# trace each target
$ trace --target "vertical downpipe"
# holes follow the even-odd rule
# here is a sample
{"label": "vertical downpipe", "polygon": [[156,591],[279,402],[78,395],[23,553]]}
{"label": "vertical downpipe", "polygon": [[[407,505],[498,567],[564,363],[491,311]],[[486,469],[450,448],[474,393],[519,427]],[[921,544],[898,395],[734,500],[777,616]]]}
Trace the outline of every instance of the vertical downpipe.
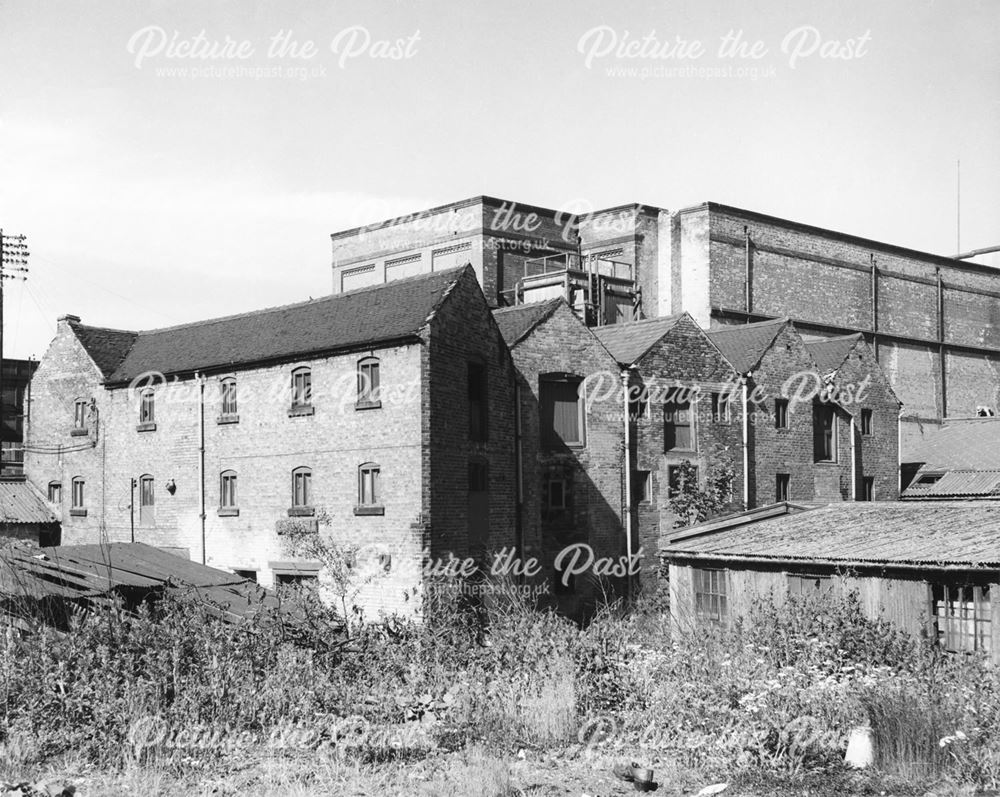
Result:
{"label": "vertical downpipe", "polygon": [[947,406],[946,354],[944,340],[944,288],[940,268],[936,267],[937,296],[937,317],[939,352],[941,395],[941,410],[942,419],[948,416]]}
{"label": "vertical downpipe", "polygon": [[851,414],[849,427],[851,446],[851,498],[852,502],[857,502],[857,483],[858,479],[857,468],[856,443],[856,433],[855,418]]}
{"label": "vertical downpipe", "polygon": [[[523,452],[521,399],[522,395],[521,386],[516,382],[517,378],[515,374],[514,395],[514,429],[515,451],[515,495],[516,499],[515,534],[517,550],[517,558],[520,562],[525,560],[524,547],[523,499]],[[521,580],[523,580],[525,575],[521,574]]]}
{"label": "vertical downpipe", "polygon": [[628,599],[632,597],[632,581],[633,559],[632,527],[631,472],[631,454],[629,404],[629,369],[622,370],[623,402],[624,422],[623,426],[624,432],[624,476],[625,486],[623,500],[624,505],[627,561],[628,569],[626,587]]}
{"label": "vertical downpipe", "polygon": [[205,435],[204,412],[204,378],[199,372],[194,375],[198,381],[199,397],[199,415],[198,419],[199,435],[199,491],[201,544],[202,554],[201,560],[203,565],[207,563],[206,546],[206,517],[205,494]]}
{"label": "vertical downpipe", "polygon": [[744,510],[750,509],[749,500],[749,422],[748,399],[747,375],[741,376],[742,408],[742,444],[743,466],[743,504]]}
{"label": "vertical downpipe", "polygon": [[752,301],[753,293],[751,243],[748,226],[744,226],[745,262],[745,304],[747,320],[748,324],[752,319],[753,307]]}

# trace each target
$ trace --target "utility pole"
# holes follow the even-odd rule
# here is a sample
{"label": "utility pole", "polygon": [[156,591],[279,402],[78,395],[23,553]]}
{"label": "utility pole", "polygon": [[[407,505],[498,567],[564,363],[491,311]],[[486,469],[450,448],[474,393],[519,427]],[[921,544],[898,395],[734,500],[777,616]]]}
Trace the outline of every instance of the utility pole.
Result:
{"label": "utility pole", "polygon": [[[4,303],[3,290],[4,280],[11,279],[26,280],[28,271],[27,264],[29,253],[24,235],[6,236],[0,227],[0,430],[3,425],[3,307]],[[2,446],[0,446],[0,476],[3,470],[3,461]]]}

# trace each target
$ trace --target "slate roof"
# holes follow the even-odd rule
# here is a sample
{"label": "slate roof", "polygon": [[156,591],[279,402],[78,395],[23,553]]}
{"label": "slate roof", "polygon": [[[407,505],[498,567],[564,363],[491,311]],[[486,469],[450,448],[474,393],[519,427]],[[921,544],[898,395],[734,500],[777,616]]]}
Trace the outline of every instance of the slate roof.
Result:
{"label": "slate roof", "polygon": [[529,334],[536,327],[553,313],[560,303],[565,301],[561,298],[524,304],[494,310],[493,314],[503,337],[508,347],[512,348]]}
{"label": "slate roof", "polygon": [[754,370],[783,327],[788,323],[788,319],[777,319],[773,320],[718,328],[708,332],[708,336],[740,374],[745,374]]}
{"label": "slate roof", "polygon": [[124,384],[151,370],[165,375],[291,359],[416,337],[465,270],[472,268],[467,266],[403,279],[304,302],[168,328],[134,333],[119,331],[117,335],[93,334],[96,329],[73,324],[74,330],[95,361],[100,358],[104,368],[119,354],[127,335],[135,336],[129,348],[105,380],[111,384]]}
{"label": "slate roof", "polygon": [[698,527],[678,531],[661,550],[665,558],[705,557],[736,560],[747,558],[786,562],[820,563],[845,566],[895,563],[934,566],[1000,567],[1000,503],[977,501],[936,502],[845,502],[727,530],[700,532]]}
{"label": "slate roof", "polygon": [[6,481],[0,481],[0,524],[47,524],[59,522],[54,507],[50,505],[40,491],[30,482],[18,480]]}
{"label": "slate roof", "polygon": [[138,336],[138,332],[95,327],[71,322],[70,325],[77,337],[106,379],[111,376],[121,363]]}
{"label": "slate roof", "polygon": [[674,327],[684,314],[676,315],[598,327],[593,329],[595,335],[621,365],[632,365],[651,349],[656,343]]}
{"label": "slate roof", "polygon": [[974,470],[1000,470],[1000,417],[987,417],[946,421],[938,431],[932,433],[902,453],[903,462],[923,463],[921,471]]}
{"label": "slate roof", "polygon": [[863,336],[859,333],[810,342],[806,343],[806,347],[814,359],[821,374],[827,374],[838,370],[843,364],[852,349]]}

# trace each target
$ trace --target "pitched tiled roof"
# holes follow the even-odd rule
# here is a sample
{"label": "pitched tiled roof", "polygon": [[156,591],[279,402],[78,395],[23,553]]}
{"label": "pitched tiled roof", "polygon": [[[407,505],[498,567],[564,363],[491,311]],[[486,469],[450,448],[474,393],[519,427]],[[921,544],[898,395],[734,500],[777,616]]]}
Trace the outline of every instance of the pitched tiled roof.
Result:
{"label": "pitched tiled roof", "polygon": [[666,558],[703,556],[722,559],[764,559],[782,562],[812,562],[833,564],[898,563],[934,565],[1000,566],[1000,501],[943,502],[846,502],[767,520],[743,527],[699,534],[697,528],[679,530],[662,550]]}
{"label": "pitched tiled roof", "polygon": [[266,361],[289,360],[311,355],[415,337],[467,268],[473,280],[475,274],[467,266],[417,276],[300,303],[163,329],[134,333],[134,342],[106,381],[112,384],[126,383],[147,372],[178,374],[214,368],[226,368]]}
{"label": "pitched tiled roof", "polygon": [[40,491],[27,481],[0,481],[0,524],[46,524],[58,522],[54,507],[45,499]]}
{"label": "pitched tiled roof", "polygon": [[683,313],[670,316],[598,327],[593,330],[595,335],[621,365],[631,365],[639,359],[658,341],[671,330],[683,316]]}
{"label": "pitched tiled roof", "polygon": [[859,333],[810,342],[805,345],[814,359],[821,374],[827,374],[838,370],[844,362],[852,349],[863,336]]}
{"label": "pitched tiled roof", "polygon": [[562,298],[524,304],[494,310],[493,314],[508,347],[513,347],[524,338],[540,323],[547,318],[564,300]]}
{"label": "pitched tiled roof", "polygon": [[974,470],[1000,470],[1000,417],[988,417],[946,421],[942,427],[902,452],[902,462],[923,463],[921,471]]}
{"label": "pitched tiled roof", "polygon": [[788,323],[788,319],[777,319],[773,320],[718,328],[708,332],[708,336],[740,374],[746,374],[754,369],[784,326]]}
{"label": "pitched tiled roof", "polygon": [[105,378],[110,377],[121,363],[138,336],[137,332],[88,326],[71,322],[70,326]]}

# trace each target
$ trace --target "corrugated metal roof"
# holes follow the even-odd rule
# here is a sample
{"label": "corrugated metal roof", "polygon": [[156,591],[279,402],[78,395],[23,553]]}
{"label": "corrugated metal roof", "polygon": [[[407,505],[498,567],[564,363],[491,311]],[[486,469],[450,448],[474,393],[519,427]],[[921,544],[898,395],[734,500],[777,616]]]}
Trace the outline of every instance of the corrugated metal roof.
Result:
{"label": "corrugated metal roof", "polygon": [[597,327],[592,330],[596,336],[621,365],[631,365],[641,358],[647,351],[672,329],[683,316],[683,313],[664,317]]}
{"label": "corrugated metal roof", "polygon": [[51,524],[59,521],[54,508],[34,485],[27,481],[12,480],[10,481],[0,481],[0,524]]}
{"label": "corrugated metal roof", "polygon": [[793,562],[860,563],[886,564],[895,563],[981,567],[1000,567],[1000,503],[943,501],[939,502],[908,502],[842,503],[762,521],[754,524],[692,536],[697,529],[680,530],[663,549],[664,556],[690,557],[700,555],[736,560],[746,558]]}
{"label": "corrugated metal roof", "polygon": [[923,472],[916,477],[903,493],[904,498],[984,496],[996,496],[1000,499],[1000,470],[985,471],[965,470],[953,470],[938,476]]}

